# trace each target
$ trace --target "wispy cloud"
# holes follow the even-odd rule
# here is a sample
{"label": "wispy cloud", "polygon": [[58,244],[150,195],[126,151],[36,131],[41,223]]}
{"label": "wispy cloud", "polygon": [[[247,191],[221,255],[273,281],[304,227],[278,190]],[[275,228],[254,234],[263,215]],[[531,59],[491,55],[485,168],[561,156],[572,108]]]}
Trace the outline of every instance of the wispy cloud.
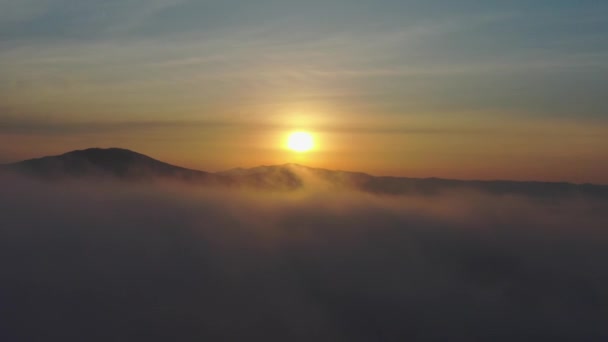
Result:
{"label": "wispy cloud", "polygon": [[[586,0],[578,3],[537,1],[533,3],[464,1],[460,3],[385,0],[369,1],[321,0],[299,1],[257,0],[204,1],[170,0],[93,1],[35,0],[14,1],[0,0],[0,120],[4,134],[27,135],[32,132],[57,137],[123,132],[129,127],[138,133],[167,127],[179,132],[190,124],[203,131],[233,128],[233,121],[242,121],[244,127],[258,127],[263,130],[291,129],[293,114],[310,117],[309,128],[318,120],[315,128],[324,131],[398,135],[474,136],[516,137],[541,135],[550,137],[570,135],[580,137],[588,132],[596,138],[605,131],[608,107],[604,92],[608,81],[608,21],[601,14],[607,5]],[[579,152],[604,146],[598,137],[593,142],[577,137]],[[549,125],[559,125],[558,134],[550,133]],[[517,129],[501,123],[519,121]],[[391,146],[409,142],[392,139]],[[486,158],[494,157],[496,148]],[[548,137],[543,146],[551,145]]]}

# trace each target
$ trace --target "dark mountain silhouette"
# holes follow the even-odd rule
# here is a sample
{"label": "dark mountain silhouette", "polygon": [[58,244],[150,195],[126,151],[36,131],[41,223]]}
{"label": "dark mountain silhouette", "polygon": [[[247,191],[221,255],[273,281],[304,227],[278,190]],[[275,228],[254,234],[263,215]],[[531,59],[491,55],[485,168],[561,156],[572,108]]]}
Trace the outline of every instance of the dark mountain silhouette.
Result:
{"label": "dark mountain silhouette", "polygon": [[608,198],[608,186],[601,185],[548,182],[492,181],[470,181],[433,178],[381,177],[369,175],[364,173],[313,168],[297,164],[263,166],[247,169],[239,168],[217,173],[212,173],[175,166],[126,149],[114,148],[107,149],[93,148],[71,152],[61,155],[28,160],[3,166],[4,170],[42,179],[52,180],[92,178],[107,178],[131,181],[173,180],[202,184],[261,189],[275,191],[289,191],[309,187],[321,187],[327,189],[349,189],[378,194],[401,195],[405,194],[426,195],[434,195],[448,191],[471,191],[501,195],[521,195],[548,198],[571,196]]}
{"label": "dark mountain silhouette", "polygon": [[245,187],[279,191],[294,190],[303,187],[302,183],[297,176],[282,170],[276,172],[256,173],[252,172],[240,175],[225,173],[213,173],[185,168],[169,164],[130,150],[118,148],[92,148],[83,150],[78,150],[55,156],[51,156],[27,160],[3,166],[5,171],[40,179],[53,181],[79,179],[110,179],[134,182],[165,180],[177,181],[208,185],[216,185],[236,187]]}
{"label": "dark mountain silhouette", "polygon": [[188,169],[168,164],[129,150],[117,148],[103,149],[97,148],[74,151],[60,155],[28,160],[5,166],[7,169],[19,173],[44,179],[61,179],[99,177],[135,180],[146,180],[160,178],[166,178],[188,180],[205,180],[209,178],[209,173],[201,171]]}

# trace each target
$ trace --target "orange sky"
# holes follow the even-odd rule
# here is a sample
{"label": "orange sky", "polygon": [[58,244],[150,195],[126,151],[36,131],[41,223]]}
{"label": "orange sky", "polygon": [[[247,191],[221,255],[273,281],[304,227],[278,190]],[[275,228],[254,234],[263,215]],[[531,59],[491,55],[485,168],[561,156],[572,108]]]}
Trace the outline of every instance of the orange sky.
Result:
{"label": "orange sky", "polygon": [[[239,167],[295,162],[318,167],[360,171],[381,175],[475,179],[518,179],[608,183],[608,29],[608,1],[486,1],[332,0],[278,1],[272,0],[190,1],[178,0],[78,1],[78,6],[61,0],[30,0],[0,2],[0,163],[93,147],[125,147],[177,165],[213,171]],[[287,133],[299,130],[314,132],[318,149],[300,156],[283,148]]]}
{"label": "orange sky", "polygon": [[[128,148],[177,165],[210,171],[218,171],[232,168],[274,164],[297,163],[315,167],[360,171],[381,175],[470,179],[511,179],[608,183],[608,128],[603,125],[582,124],[563,121],[552,121],[550,125],[541,121],[522,123],[515,122],[471,121],[465,124],[456,120],[445,120],[440,123],[385,118],[377,123],[363,119],[343,124],[329,120],[293,118],[286,116],[283,122],[238,122],[233,124],[212,122],[150,123],[146,125],[122,124],[83,126],[74,125],[69,134],[47,128],[45,133],[15,133],[2,136],[14,144],[4,147],[5,162],[92,147],[121,147]],[[315,149],[306,153],[297,153],[284,148],[288,133],[299,130],[310,131],[315,138]]]}

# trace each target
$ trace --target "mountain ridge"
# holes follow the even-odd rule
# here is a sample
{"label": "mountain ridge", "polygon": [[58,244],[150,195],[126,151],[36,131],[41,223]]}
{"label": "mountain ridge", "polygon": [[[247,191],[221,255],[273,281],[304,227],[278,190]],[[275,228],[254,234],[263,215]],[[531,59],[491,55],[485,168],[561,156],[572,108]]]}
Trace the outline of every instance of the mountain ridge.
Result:
{"label": "mountain ridge", "polygon": [[581,184],[561,182],[491,180],[462,180],[438,178],[419,178],[384,176],[376,176],[361,172],[323,169],[292,163],[276,165],[266,165],[249,168],[238,168],[217,172],[209,172],[172,165],[137,152],[122,148],[91,148],[68,152],[60,155],[41,157],[3,165],[4,170],[27,176],[48,180],[57,180],[91,178],[107,178],[131,181],[149,181],[162,179],[191,182],[206,185],[217,185],[281,191],[297,190],[313,183],[336,189],[352,189],[369,193],[395,195],[410,194],[418,194],[431,195],[450,190],[470,190],[504,195],[519,194],[547,197],[573,195],[579,195],[608,198],[608,186],[587,183]]}

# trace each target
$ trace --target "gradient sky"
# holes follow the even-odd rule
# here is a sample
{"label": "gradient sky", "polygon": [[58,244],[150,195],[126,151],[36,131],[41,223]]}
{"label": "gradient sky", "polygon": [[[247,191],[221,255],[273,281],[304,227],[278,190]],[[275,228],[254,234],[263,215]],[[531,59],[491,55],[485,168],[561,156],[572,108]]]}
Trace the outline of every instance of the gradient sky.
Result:
{"label": "gradient sky", "polygon": [[[319,167],[358,170],[377,174],[452,178],[554,180],[608,183],[608,1],[526,0],[503,1],[313,0],[233,0],[211,1],[163,0],[0,0],[0,163],[95,146],[129,148],[175,164],[212,171],[230,168],[296,162]],[[284,137],[293,130],[307,130],[316,134],[318,150],[300,155],[283,150]]]}

